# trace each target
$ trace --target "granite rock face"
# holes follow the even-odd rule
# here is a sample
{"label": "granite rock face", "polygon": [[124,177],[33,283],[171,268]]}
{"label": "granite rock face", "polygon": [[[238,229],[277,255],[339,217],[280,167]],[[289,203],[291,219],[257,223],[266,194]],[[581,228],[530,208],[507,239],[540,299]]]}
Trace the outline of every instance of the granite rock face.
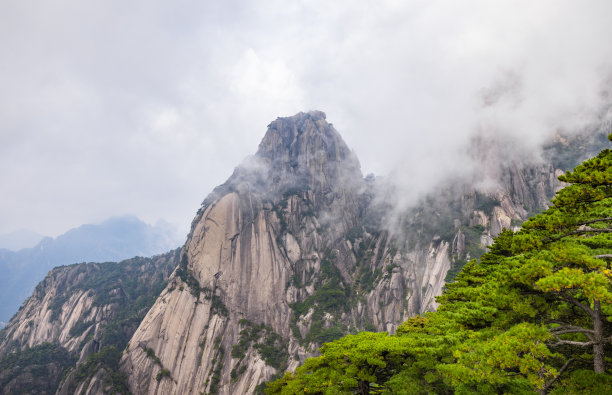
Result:
{"label": "granite rock face", "polygon": [[[364,185],[357,160],[320,111],[278,119],[271,123],[256,155],[239,166],[227,182],[213,191],[192,223],[192,229],[183,250],[178,272],[145,318],[132,339],[122,362],[124,372],[128,375],[132,390],[137,393],[197,393],[202,392],[241,393],[253,392],[256,385],[281,369],[296,365],[308,355],[312,355],[313,349],[294,336],[292,329],[294,314],[291,305],[309,296],[308,287],[296,287],[291,285],[297,274],[307,272],[315,278],[320,271],[323,251],[346,248],[341,237],[359,221],[359,194]],[[266,335],[252,340],[241,355],[232,349],[241,342],[241,332],[251,325],[266,326]],[[272,358],[257,351],[257,345],[274,337],[278,343],[274,347],[283,348],[281,361],[271,363]],[[338,260],[338,269],[350,278],[354,257]],[[154,379],[164,368],[170,373],[159,381]]]}

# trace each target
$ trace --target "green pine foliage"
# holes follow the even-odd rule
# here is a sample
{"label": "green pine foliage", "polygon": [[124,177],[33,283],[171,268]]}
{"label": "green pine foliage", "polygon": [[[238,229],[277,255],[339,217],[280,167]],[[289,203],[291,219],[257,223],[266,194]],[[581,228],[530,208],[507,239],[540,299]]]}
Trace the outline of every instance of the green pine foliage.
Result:
{"label": "green pine foliage", "polygon": [[266,390],[267,394],[292,394],[311,393],[408,394],[573,393],[612,394],[612,271],[610,267],[612,254],[612,151],[607,149],[559,178],[570,185],[558,192],[549,209],[527,221],[519,232],[503,231],[480,260],[468,262],[438,300],[440,304],[437,312],[411,318],[400,326],[395,334],[365,332],[344,337],[321,347],[321,356],[309,359],[295,371],[269,384]]}
{"label": "green pine foliage", "polygon": [[18,353],[10,353],[0,358],[0,393],[5,393],[54,394],[59,384],[62,377],[68,368],[76,362],[76,358],[63,348],[53,344],[47,343],[43,343]]}
{"label": "green pine foliage", "polygon": [[[293,333],[304,343],[310,343],[312,342],[320,344],[334,340],[343,336],[347,331],[346,325],[339,323],[330,326],[326,325],[325,318],[326,314],[330,314],[333,317],[339,316],[348,310],[350,301],[351,290],[350,286],[342,277],[334,263],[335,257],[329,250],[321,261],[321,275],[315,284],[315,292],[303,301],[295,303],[292,306],[294,313],[292,320],[292,324],[294,328]],[[312,309],[313,311],[311,318],[311,323],[310,330],[304,339],[302,339],[296,324],[300,317],[306,315]]]}
{"label": "green pine foliage", "polygon": [[233,376],[237,377],[240,370],[245,365],[240,365],[251,345],[268,366],[271,366],[278,370],[282,370],[286,369],[288,360],[287,344],[285,340],[270,327],[263,324],[255,324],[245,319],[241,319],[239,323],[241,327],[239,342],[232,347],[231,354],[232,358],[240,360],[233,371]]}

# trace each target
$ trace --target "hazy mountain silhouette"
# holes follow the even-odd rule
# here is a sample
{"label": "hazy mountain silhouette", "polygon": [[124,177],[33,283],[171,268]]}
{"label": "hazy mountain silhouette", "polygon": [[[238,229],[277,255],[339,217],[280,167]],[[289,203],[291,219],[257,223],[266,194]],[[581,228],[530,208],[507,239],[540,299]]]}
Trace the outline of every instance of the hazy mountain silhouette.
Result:
{"label": "hazy mountain silhouette", "polygon": [[0,248],[0,270],[2,274],[0,278],[0,321],[7,322],[23,302],[32,292],[35,285],[42,280],[48,271],[56,266],[86,261],[91,262],[118,261],[135,256],[150,256],[162,253],[175,248],[185,241],[182,237],[178,237],[175,230],[171,224],[161,221],[154,226],[145,223],[136,217],[128,216],[111,218],[99,224],[86,224],[70,230],[56,238],[44,237],[35,247],[12,251]]}
{"label": "hazy mountain silhouette", "polygon": [[44,236],[35,232],[25,229],[22,229],[1,235],[0,236],[0,249],[7,249],[12,251],[16,251],[20,250],[24,248],[30,248],[34,246],[42,240]]}

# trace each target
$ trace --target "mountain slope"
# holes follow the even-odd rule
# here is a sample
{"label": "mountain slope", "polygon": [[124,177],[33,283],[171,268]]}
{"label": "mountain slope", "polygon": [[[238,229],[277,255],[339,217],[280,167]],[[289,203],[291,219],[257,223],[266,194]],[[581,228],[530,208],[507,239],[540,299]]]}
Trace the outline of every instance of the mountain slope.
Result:
{"label": "mountain slope", "polygon": [[0,250],[0,270],[3,274],[0,281],[0,321],[7,322],[33,290],[35,285],[44,278],[45,274],[55,266],[87,261],[92,262],[117,261],[135,256],[149,256],[162,253],[176,247],[180,244],[173,230],[166,225],[150,226],[132,215],[110,219],[98,225],[87,224],[70,230],[54,239],[47,237],[34,247],[16,251]]}
{"label": "mountain slope", "polygon": [[[62,389],[67,393],[86,388],[98,389],[109,383],[115,387],[122,384],[117,365],[122,350],[140,322],[163,288],[177,264],[179,249],[153,258],[134,258],[117,263],[84,263],[54,268],[36,288],[33,294],[0,334],[0,393],[54,393],[66,369],[72,368],[72,372],[65,377]],[[32,378],[42,374],[46,378],[39,382]],[[90,371],[97,373],[94,378]]]}
{"label": "mountain slope", "polygon": [[[346,248],[341,236],[354,225],[359,216],[357,189],[362,185],[357,161],[336,132],[324,119],[324,114],[315,112],[277,120],[272,123],[255,156],[236,169],[228,181],[209,196],[193,222],[191,232],[181,254],[181,263],[174,278],[153,307],[133,337],[122,363],[133,392],[188,393],[203,391],[215,392],[218,388],[236,393],[252,392],[257,384],[275,372],[258,353],[248,346],[239,358],[232,358],[232,346],[239,343],[242,329],[252,325],[268,327],[253,342],[279,340],[275,346],[286,356],[276,365],[282,367],[295,362],[294,353],[305,355],[308,351],[294,339],[291,330],[291,304],[308,295],[306,291],[289,286],[296,270],[320,271],[321,260],[333,249]],[[165,369],[169,372],[168,377],[158,381],[153,378]],[[243,373],[230,378],[232,370]],[[160,362],[147,353],[149,348]]]}

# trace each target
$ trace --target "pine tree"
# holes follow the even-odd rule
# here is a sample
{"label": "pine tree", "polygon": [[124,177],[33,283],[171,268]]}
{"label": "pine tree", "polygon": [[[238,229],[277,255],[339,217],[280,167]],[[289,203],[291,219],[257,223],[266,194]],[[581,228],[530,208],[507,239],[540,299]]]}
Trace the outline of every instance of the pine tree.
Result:
{"label": "pine tree", "polygon": [[[496,240],[490,251],[478,262],[472,262],[466,266],[456,282],[448,285],[446,293],[439,298],[441,305],[438,312],[451,317],[467,329],[477,333],[474,339],[455,350],[456,363],[438,367],[458,386],[485,382],[503,384],[512,377],[525,379],[543,394],[551,389],[562,372],[583,367],[591,360],[592,373],[605,374],[605,352],[612,342],[612,272],[610,268],[612,239],[612,151],[605,149],[597,156],[585,162],[558,179],[569,184],[557,193],[549,209],[527,221],[518,233],[504,232]],[[609,377],[600,378],[594,380],[609,381]]]}
{"label": "pine tree", "polygon": [[[525,244],[517,247],[517,252],[523,252],[528,258],[522,271],[524,284],[554,299],[555,315],[548,318],[553,325],[550,330],[556,341],[552,347],[567,345],[581,347],[591,347],[593,352],[593,370],[597,373],[605,373],[604,346],[612,342],[612,333],[606,323],[610,321],[612,301],[610,260],[612,248],[612,151],[607,149],[559,178],[570,185],[561,190],[554,199],[552,208],[528,221],[524,226]],[[562,338],[564,334],[582,334],[585,340],[574,340]]]}

